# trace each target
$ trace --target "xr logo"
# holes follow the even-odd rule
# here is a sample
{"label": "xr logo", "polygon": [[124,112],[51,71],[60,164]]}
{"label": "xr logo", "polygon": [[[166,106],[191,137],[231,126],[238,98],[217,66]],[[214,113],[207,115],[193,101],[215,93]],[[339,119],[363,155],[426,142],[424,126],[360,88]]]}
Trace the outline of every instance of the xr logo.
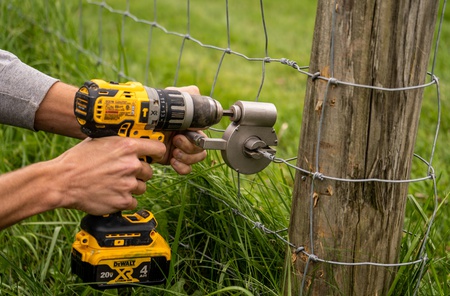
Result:
{"label": "xr logo", "polygon": [[131,282],[136,280],[132,277],[133,273],[133,268],[127,267],[129,268],[122,268],[116,269],[118,272],[118,276],[113,280],[116,282]]}

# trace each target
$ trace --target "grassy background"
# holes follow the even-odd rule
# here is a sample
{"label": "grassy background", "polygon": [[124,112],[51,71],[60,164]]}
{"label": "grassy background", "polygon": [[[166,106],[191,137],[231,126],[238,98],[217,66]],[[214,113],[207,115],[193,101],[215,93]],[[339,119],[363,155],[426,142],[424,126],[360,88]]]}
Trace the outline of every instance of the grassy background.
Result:
{"label": "grassy background", "polygon": [[[179,177],[166,167],[156,167],[156,173],[145,195],[139,198],[139,207],[151,209],[159,221],[159,230],[171,245],[174,254],[171,277],[166,287],[135,288],[130,292],[137,295],[153,295],[258,294],[281,295],[286,246],[283,242],[258,230],[248,219],[259,222],[274,231],[288,226],[294,172],[286,167],[274,164],[258,175],[238,178],[222,163],[220,155],[211,151],[207,160],[195,166],[193,174]],[[261,62],[252,62],[235,55],[226,55],[214,89],[213,84],[222,53],[187,41],[180,64],[180,72],[176,71],[182,39],[154,28],[151,41],[150,70],[146,68],[150,26],[127,19],[124,24],[122,16],[90,4],[79,7],[79,1],[11,1],[0,1],[0,48],[14,52],[24,61],[44,72],[78,86],[90,78],[118,79],[118,70],[138,81],[157,87],[196,84],[204,94],[211,94],[226,107],[238,100],[255,100],[261,83]],[[0,233],[0,295],[117,295],[117,289],[97,293],[70,274],[70,248],[83,213],[61,209],[33,217]],[[449,142],[449,128],[448,99],[450,75],[449,58],[450,16],[447,11],[435,73],[440,78],[443,109],[440,135],[434,163],[438,175],[439,209],[428,248],[430,260],[420,288],[420,295],[449,295],[450,211],[448,205],[450,151],[443,146]],[[191,0],[189,32],[187,25],[187,6],[184,1],[166,0],[156,4],[139,1],[129,1],[129,11],[140,19],[155,20],[170,31],[186,33],[206,44],[227,48],[225,1]],[[308,65],[315,17],[315,1],[264,1],[264,11],[268,37],[268,57],[294,59],[300,65]],[[306,78],[293,69],[278,63],[270,63],[266,65],[265,81],[258,100],[275,103],[278,110],[277,130],[280,144],[277,148],[277,156],[284,158],[296,156]],[[78,142],[74,140],[41,132],[35,133],[1,125],[0,172],[5,173],[34,162],[53,158]],[[251,57],[265,57],[265,42],[259,1],[229,1],[230,48]],[[402,243],[402,260],[413,258],[433,208],[433,189],[430,181],[410,185],[404,229],[417,235],[406,235]],[[426,89],[416,150],[417,154],[429,159],[437,119],[436,94],[434,88]],[[409,295],[417,275],[417,268],[401,268],[391,295]],[[127,1],[104,1],[119,11],[127,8]],[[418,163],[413,164],[413,177],[423,176],[427,171]],[[240,210],[237,216],[230,208]],[[91,54],[78,49],[87,49]]]}

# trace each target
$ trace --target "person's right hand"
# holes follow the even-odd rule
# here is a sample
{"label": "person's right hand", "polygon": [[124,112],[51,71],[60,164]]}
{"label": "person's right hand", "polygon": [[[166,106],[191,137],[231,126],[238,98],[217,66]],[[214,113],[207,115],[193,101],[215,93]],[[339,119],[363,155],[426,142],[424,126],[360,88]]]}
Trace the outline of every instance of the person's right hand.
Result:
{"label": "person's right hand", "polygon": [[94,215],[104,215],[122,210],[133,209],[137,206],[137,201],[131,194],[143,194],[147,188],[145,182],[152,177],[153,171],[149,164],[138,159],[143,156],[150,156],[156,162],[162,159],[166,151],[166,146],[158,141],[146,139],[124,138],[117,136],[93,139],[88,138],[50,162],[55,169],[55,180],[54,185],[59,195],[54,206],[81,210]]}

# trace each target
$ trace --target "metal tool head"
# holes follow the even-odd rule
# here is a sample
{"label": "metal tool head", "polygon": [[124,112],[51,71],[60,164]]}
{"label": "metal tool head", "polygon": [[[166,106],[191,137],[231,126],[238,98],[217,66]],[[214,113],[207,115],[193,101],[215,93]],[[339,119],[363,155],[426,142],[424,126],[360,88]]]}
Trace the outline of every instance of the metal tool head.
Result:
{"label": "metal tool head", "polygon": [[225,149],[220,151],[226,164],[238,172],[244,174],[252,174],[260,172],[270,164],[271,160],[263,156],[259,151],[261,149],[266,151],[274,155],[276,151],[269,147],[277,145],[277,137],[275,131],[272,127],[264,127],[256,126],[238,125],[235,123],[231,123],[226,130],[223,137],[227,144]]}
{"label": "metal tool head", "polygon": [[238,101],[227,110],[223,110],[223,115],[230,117],[231,122],[224,133],[222,139],[207,138],[195,132],[189,132],[185,133],[192,142],[205,149],[221,150],[222,157],[227,165],[238,172],[244,174],[251,174],[258,173],[269,165],[271,161],[270,156],[274,156],[276,151],[270,147],[277,145],[277,136],[273,127],[276,121],[277,115],[276,107],[270,103]]}
{"label": "metal tool head", "polygon": [[222,138],[226,141],[226,148],[221,151],[223,158],[227,165],[242,174],[253,174],[263,170],[272,161],[264,156],[259,151],[264,151],[274,155],[276,151],[269,147],[277,145],[277,137],[273,125],[276,123],[277,113],[276,107],[270,103],[257,102],[237,101],[230,109],[233,113],[229,120],[233,121],[227,128]]}

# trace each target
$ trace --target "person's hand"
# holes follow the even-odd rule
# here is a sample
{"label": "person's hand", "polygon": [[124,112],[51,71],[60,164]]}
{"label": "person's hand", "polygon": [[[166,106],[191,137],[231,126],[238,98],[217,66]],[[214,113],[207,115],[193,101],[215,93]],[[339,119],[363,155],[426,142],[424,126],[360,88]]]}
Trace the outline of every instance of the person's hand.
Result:
{"label": "person's hand", "polygon": [[138,159],[143,156],[150,156],[155,161],[162,160],[166,152],[166,148],[164,144],[154,140],[129,138],[124,138],[117,136],[94,139],[88,138],[53,160],[52,159],[55,176],[55,185],[61,196],[60,203],[54,207],[72,208],[81,210],[91,214],[98,215],[108,214],[121,210],[134,209],[138,204],[132,194],[143,194],[147,188],[145,182],[152,177],[153,171],[149,164]]}
{"label": "person's hand", "polygon": [[[188,174],[192,171],[191,165],[201,161],[205,159],[207,155],[206,151],[194,144],[182,134],[178,132],[164,132],[165,135],[166,153],[159,163],[164,164],[170,164],[176,172],[183,175]],[[199,90],[197,86],[176,87],[169,87],[166,89],[172,89],[193,94],[200,94]],[[204,133],[200,131],[196,131],[199,133],[206,137]]]}
{"label": "person's hand", "polygon": [[[192,170],[191,165],[201,161],[205,159],[207,155],[206,151],[192,143],[186,136],[177,132],[166,132],[165,135],[165,143],[167,148],[166,153],[162,160],[158,163],[165,164],[170,164],[174,169],[178,173],[182,175],[189,174]],[[199,133],[207,137],[202,131],[196,131]]]}

